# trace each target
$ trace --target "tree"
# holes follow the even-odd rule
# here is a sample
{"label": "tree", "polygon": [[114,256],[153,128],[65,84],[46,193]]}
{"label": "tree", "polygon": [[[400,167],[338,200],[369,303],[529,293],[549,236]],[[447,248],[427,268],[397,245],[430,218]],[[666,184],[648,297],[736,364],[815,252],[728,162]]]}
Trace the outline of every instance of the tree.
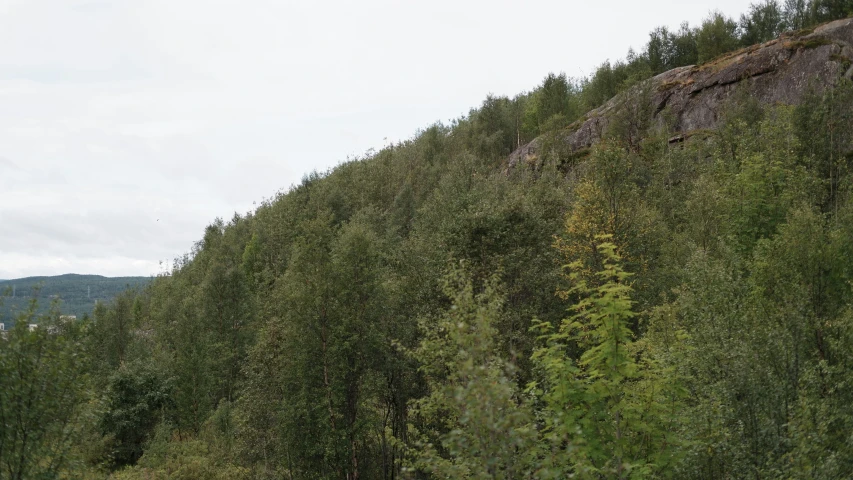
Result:
{"label": "tree", "polygon": [[414,404],[412,429],[417,440],[412,453],[416,469],[428,472],[439,478],[504,479],[532,478],[532,450],[535,434],[531,413],[523,403],[513,378],[515,366],[500,357],[495,343],[496,331],[494,325],[501,315],[502,301],[498,290],[496,277],[492,277],[479,293],[475,293],[471,280],[458,270],[447,276],[444,293],[453,300],[451,308],[436,321],[422,320],[421,326],[424,337],[414,354],[421,364],[421,370],[430,387],[430,393]]}
{"label": "tree", "polygon": [[737,23],[733,20],[725,16],[718,11],[714,11],[704,20],[696,35],[698,58],[699,63],[706,62],[718,56],[736,49],[739,45],[739,40],[737,36]]}
{"label": "tree", "polygon": [[823,210],[837,213],[853,167],[853,156],[850,149],[853,144],[853,82],[847,79],[841,79],[838,85],[822,93],[810,92],[794,110],[792,123],[795,136],[797,140],[796,151],[803,165],[821,181],[823,189],[820,204]]}
{"label": "tree", "polygon": [[795,30],[799,30],[805,27],[809,21],[808,16],[808,8],[809,0],[785,0],[784,9],[784,16],[786,25],[791,29]]}
{"label": "tree", "polygon": [[[300,225],[302,236],[295,244],[291,264],[274,291],[276,307],[264,330],[266,337],[252,348],[245,370],[247,388],[238,405],[247,411],[243,444],[264,447],[262,452],[245,452],[251,458],[263,454],[265,472],[287,471],[292,475],[315,475],[356,479],[363,476],[370,477],[382,468],[367,455],[375,447],[380,421],[376,406],[382,393],[386,354],[393,326],[384,317],[379,241],[367,211],[337,229],[331,224],[329,212],[323,212]],[[277,398],[273,406],[263,403]]]}
{"label": "tree", "polygon": [[478,154],[485,158],[503,157],[511,152],[515,143],[516,131],[511,102],[505,97],[497,97],[490,94],[478,110],[473,113],[476,148]]}
{"label": "tree", "polygon": [[108,436],[112,463],[115,468],[134,464],[142,456],[146,443],[151,439],[155,428],[160,423],[168,420],[165,414],[172,401],[170,383],[148,365],[137,363],[123,365],[110,377],[105,396],[105,410],[99,421],[99,427],[102,433]]}
{"label": "tree", "polygon": [[609,60],[598,66],[592,76],[583,80],[582,85],[581,94],[583,101],[584,110],[591,110],[601,105],[610,99],[622,90],[622,84],[624,80],[624,75],[620,75],[623,69],[620,68],[622,64],[617,61],[614,66]]}
{"label": "tree", "polygon": [[549,73],[543,81],[535,96],[537,119],[540,133],[561,128],[569,124],[577,115],[572,86],[563,72],[559,74]]}
{"label": "tree", "polygon": [[38,327],[30,331],[27,324],[34,322],[37,303],[33,300],[28,311],[20,315],[5,339],[0,339],[0,477],[11,480],[23,480],[39,478],[50,479],[61,478],[63,472],[84,469],[78,448],[87,414],[86,408],[85,344],[81,340],[83,325],[58,326],[56,320],[57,310],[38,319]]}
{"label": "tree", "polygon": [[673,68],[690,65],[697,63],[697,56],[695,32],[686,22],[681,24],[680,29],[676,32],[671,32],[665,27],[659,27],[651,32],[646,48],[646,55],[649,62],[649,66],[655,75],[669,70]]}
{"label": "tree", "polygon": [[749,12],[741,15],[739,24],[741,44],[745,46],[766,42],[779,36],[785,28],[784,13],[777,0],[764,0],[764,3],[754,4],[750,4]]}
{"label": "tree", "polygon": [[565,258],[580,261],[587,283],[597,285],[601,277],[596,274],[602,267],[602,258],[598,247],[600,235],[609,235],[629,271],[636,275],[635,281],[643,287],[639,292],[638,299],[642,305],[649,297],[655,298],[657,294],[650,284],[648,266],[659,258],[663,223],[659,218],[658,212],[646,201],[637,185],[640,178],[638,172],[642,159],[615,140],[603,140],[593,147],[589,160],[590,171],[574,188],[574,204],[565,217],[564,230],[556,239],[555,245]]}
{"label": "tree", "polygon": [[116,296],[110,305],[99,302],[94,308],[90,335],[91,345],[95,367],[104,371],[111,371],[117,368],[127,360],[132,339],[132,331],[139,326],[139,305],[137,301],[137,291],[128,290]]}
{"label": "tree", "polygon": [[849,0],[812,0],[810,4],[812,21],[814,23],[819,23],[844,18],[853,14],[853,1]]}
{"label": "tree", "polygon": [[[546,344],[533,354],[544,375],[543,382],[531,384],[531,389],[541,397],[547,407],[545,412],[546,432],[551,450],[544,457],[546,462],[539,473],[540,478],[646,478],[661,475],[673,469],[677,456],[674,414],[680,392],[677,383],[633,338],[629,323],[636,314],[632,311],[631,288],[628,284],[629,273],[623,271],[614,245],[607,242],[609,236],[601,236],[598,249],[603,261],[599,286],[591,288],[582,275],[582,264],[576,261],[570,264],[570,279],[574,285],[568,293],[580,299],[571,309],[575,313],[560,323],[556,329],[546,322],[535,326]],[[566,355],[577,347],[583,352],[576,361]]]}

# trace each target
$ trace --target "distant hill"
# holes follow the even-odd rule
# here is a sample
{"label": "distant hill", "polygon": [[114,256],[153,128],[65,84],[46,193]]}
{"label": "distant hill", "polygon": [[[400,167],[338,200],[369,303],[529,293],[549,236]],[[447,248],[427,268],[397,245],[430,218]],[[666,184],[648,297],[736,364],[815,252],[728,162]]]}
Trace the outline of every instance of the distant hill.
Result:
{"label": "distant hill", "polygon": [[58,300],[60,311],[64,314],[80,316],[91,313],[97,301],[107,302],[126,289],[142,287],[151,281],[151,277],[107,277],[96,275],[64,274],[66,275],[30,277],[8,280],[0,280],[0,291],[2,302],[0,306],[0,321],[8,325],[13,322],[16,315],[27,308],[28,303],[35,295],[38,300],[40,313],[47,311],[54,300]]}

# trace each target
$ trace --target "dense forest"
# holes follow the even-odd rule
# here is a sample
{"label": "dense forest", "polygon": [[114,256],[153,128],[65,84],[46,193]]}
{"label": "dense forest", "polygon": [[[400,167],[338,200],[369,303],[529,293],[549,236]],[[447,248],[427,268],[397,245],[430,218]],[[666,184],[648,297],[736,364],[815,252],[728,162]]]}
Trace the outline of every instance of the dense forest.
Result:
{"label": "dense forest", "polygon": [[[225,479],[526,478],[837,479],[853,477],[853,84],[841,77],[834,88],[810,93],[798,105],[761,105],[744,87],[723,106],[719,128],[674,143],[666,126],[615,122],[602,140],[580,155],[544,148],[537,164],[507,168],[507,155],[540,135],[556,146],[563,128],[619,93],[669,68],[704,62],[718,55],[853,13],[850,0],[770,1],[754,5],[737,20],[712,12],[700,26],[653,30],[645,47],[581,80],[550,73],[535,90],[510,98],[492,96],[451,125],[436,123],[404,142],[304,178],[301,183],[264,201],[252,214],[212,222],[192,250],[142,290],[128,290],[81,322],[59,322],[57,310],[40,314],[34,301],[0,348],[0,478]],[[35,319],[51,327],[28,332],[22,325]]]}
{"label": "dense forest", "polygon": [[53,302],[58,302],[57,306],[62,314],[80,316],[91,315],[97,302],[108,302],[128,288],[139,288],[147,284],[152,279],[148,277],[106,277],[95,275],[66,274],[46,277],[29,277],[12,280],[0,280],[0,294],[9,291],[0,310],[0,322],[6,323],[8,327],[12,326],[17,315],[27,310],[34,297],[38,303],[38,309],[35,313],[39,315],[47,314]]}

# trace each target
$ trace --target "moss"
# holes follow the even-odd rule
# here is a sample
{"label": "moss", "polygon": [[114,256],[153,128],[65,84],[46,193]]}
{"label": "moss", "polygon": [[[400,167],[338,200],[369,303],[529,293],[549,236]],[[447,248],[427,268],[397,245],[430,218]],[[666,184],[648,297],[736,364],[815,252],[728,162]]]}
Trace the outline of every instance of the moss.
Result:
{"label": "moss", "polygon": [[591,153],[591,148],[582,148],[563,156],[559,160],[559,167],[564,170],[566,170],[571,167],[577,164],[582,160],[588,157]]}
{"label": "moss", "polygon": [[579,130],[583,125],[589,118],[589,115],[585,115],[566,126],[562,131],[566,134],[571,134]]}
{"label": "moss", "polygon": [[716,130],[712,129],[695,129],[683,133],[680,135],[681,139],[679,141],[680,144],[689,140],[698,140],[703,141],[713,137],[716,135]]}
{"label": "moss", "polygon": [[658,92],[664,92],[677,87],[687,86],[691,85],[695,83],[695,79],[691,76],[689,77],[671,80],[659,84],[657,88]]}
{"label": "moss", "polygon": [[745,52],[748,53],[752,53],[760,49],[768,46],[775,45],[779,41],[778,39],[774,39],[764,43],[754,44],[750,46],[746,47]]}
{"label": "moss", "polygon": [[661,83],[658,87],[658,91],[660,92],[664,92],[676,87],[684,84],[684,82],[676,80],[672,80],[665,82]]}
{"label": "moss", "polygon": [[794,38],[800,38],[809,35],[813,33],[815,29],[815,27],[810,27],[812,28],[806,28],[795,31],[790,33],[790,36]]}
{"label": "moss", "polygon": [[845,56],[837,54],[831,54],[829,59],[838,63],[844,68],[849,68],[853,64],[853,60]]}
{"label": "moss", "polygon": [[746,48],[745,48],[725,53],[711,59],[699,66],[699,71],[709,71],[707,70],[719,71],[740,59],[741,59],[743,54],[748,53]]}
{"label": "moss", "polygon": [[802,39],[785,42],[784,47],[790,50],[804,49],[808,50],[827,45],[833,44],[832,40],[822,37],[814,37],[807,39]]}

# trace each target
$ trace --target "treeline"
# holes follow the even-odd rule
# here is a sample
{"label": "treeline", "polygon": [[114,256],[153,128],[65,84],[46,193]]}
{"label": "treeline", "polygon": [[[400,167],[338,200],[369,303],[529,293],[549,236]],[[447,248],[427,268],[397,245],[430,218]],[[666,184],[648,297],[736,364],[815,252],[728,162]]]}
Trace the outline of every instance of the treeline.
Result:
{"label": "treeline", "polygon": [[507,115],[490,116],[487,104],[453,126],[433,125],[408,141],[303,180],[301,184],[266,201],[252,214],[212,223],[193,250],[143,291],[129,291],[78,323],[61,323],[57,311],[45,315],[34,332],[23,327],[37,315],[34,304],[0,347],[0,478],[230,479],[272,478],[773,478],[832,479],[853,477],[853,393],[848,382],[853,369],[853,199],[851,195],[853,84],[841,78],[835,90],[808,95],[801,105],[763,108],[745,90],[732,97],[718,130],[670,145],[671,133],[654,126],[639,133],[615,128],[583,158],[565,158],[559,149],[545,150],[540,165],[506,171],[494,139],[504,138]]}
{"label": "treeline", "polygon": [[696,27],[684,21],[676,31],[663,26],[651,31],[647,42],[640,51],[629,50],[625,59],[602,62],[588,78],[569,78],[564,74],[549,74],[536,89],[510,98],[490,95],[478,109],[471,111],[467,121],[473,124],[471,130],[477,153],[483,156],[505,156],[539,136],[565,127],[630,87],[661,73],[679,67],[704,63],[726,53],[777,38],[784,32],[806,30],[824,22],[853,15],[853,1],[847,0],[767,0],[754,4],[738,19],[728,17],[718,11],[713,11]]}
{"label": "treeline", "polygon": [[0,322],[6,323],[9,328],[17,315],[26,312],[33,298],[37,298],[39,307],[37,315],[46,314],[50,309],[52,302],[57,301],[63,314],[81,316],[91,314],[97,301],[108,302],[126,289],[143,287],[152,279],[148,277],[106,277],[95,275],[86,275],[68,274],[48,277],[30,277],[11,280],[0,280],[0,294],[5,296],[3,305],[0,309]]}

